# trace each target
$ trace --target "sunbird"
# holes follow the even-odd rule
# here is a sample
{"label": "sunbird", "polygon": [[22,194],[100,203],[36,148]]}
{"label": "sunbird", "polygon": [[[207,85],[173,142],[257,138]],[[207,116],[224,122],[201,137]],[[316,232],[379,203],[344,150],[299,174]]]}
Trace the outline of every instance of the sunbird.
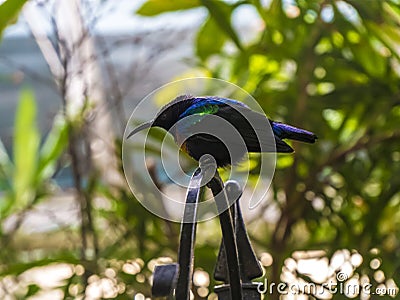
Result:
{"label": "sunbird", "polygon": [[211,155],[215,160],[217,167],[224,167],[239,163],[248,151],[257,153],[264,152],[290,153],[295,150],[281,139],[288,139],[311,143],[316,142],[317,136],[312,132],[279,122],[272,121],[263,114],[256,112],[240,101],[216,96],[199,96],[183,95],[176,98],[162,108],[154,119],[140,125],[128,134],[128,138],[140,131],[152,127],[161,127],[170,133],[181,149],[198,162],[203,155]]}

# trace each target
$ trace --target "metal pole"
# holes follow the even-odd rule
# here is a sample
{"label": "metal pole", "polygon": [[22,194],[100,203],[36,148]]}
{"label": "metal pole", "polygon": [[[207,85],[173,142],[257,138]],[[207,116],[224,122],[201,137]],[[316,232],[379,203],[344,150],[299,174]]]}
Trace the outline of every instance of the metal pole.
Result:
{"label": "metal pole", "polygon": [[[218,300],[260,300],[259,283],[254,283],[250,280],[262,276],[262,270],[251,246],[242,217],[239,201],[242,192],[237,182],[228,182],[225,188],[218,172],[216,170],[214,175],[207,185],[212,191],[218,209],[221,229],[223,237],[214,275],[215,279],[225,282],[225,284],[215,287],[215,291],[218,295]],[[152,293],[154,297],[171,296],[175,290],[175,300],[189,300],[193,273],[194,249],[196,232],[198,203],[203,178],[209,178],[206,174],[211,171],[207,165],[203,165],[193,173],[187,192],[184,213],[182,220],[180,242],[178,256],[178,263],[157,266],[154,272]]]}
{"label": "metal pole", "polygon": [[230,206],[222,181],[217,171],[216,171],[215,175],[208,184],[212,191],[218,209],[221,228],[223,236],[223,241],[227,259],[229,284],[231,300],[242,300],[242,293],[240,275],[238,255],[234,227],[234,220],[232,217]]}
{"label": "metal pole", "polygon": [[197,211],[201,184],[203,173],[199,167],[195,172],[191,179],[186,198],[186,203],[182,221],[180,243],[178,257],[179,269],[179,273],[176,290],[176,300],[189,300],[190,296],[190,290],[193,272],[194,247],[196,232]]}
{"label": "metal pole", "polygon": [[[225,188],[229,203],[235,203],[230,207],[231,215],[234,220],[235,236],[238,252],[240,271],[240,277],[242,281],[241,288],[243,299],[250,300],[261,300],[261,283],[254,283],[250,281],[253,279],[262,276],[262,268],[252,248],[248,237],[243,219],[239,202],[242,192],[238,183],[234,181],[230,181],[225,186]],[[222,240],[220,249],[214,274],[214,279],[225,282],[226,283],[215,287],[214,291],[217,293],[219,300],[231,300],[232,296],[230,292],[232,284],[229,280],[227,265],[230,259],[225,251],[224,240]]]}
{"label": "metal pole", "polygon": [[179,264],[173,263],[174,264],[161,265],[156,267],[154,273],[152,291],[152,295],[155,297],[160,297],[171,296],[175,289],[175,296],[176,300],[189,300],[190,296],[190,290],[193,271],[194,247],[196,231],[196,221],[200,190],[201,186],[201,182],[204,174],[199,167],[194,173],[191,179],[187,193],[184,214],[182,220],[180,242],[178,256],[178,260]]}

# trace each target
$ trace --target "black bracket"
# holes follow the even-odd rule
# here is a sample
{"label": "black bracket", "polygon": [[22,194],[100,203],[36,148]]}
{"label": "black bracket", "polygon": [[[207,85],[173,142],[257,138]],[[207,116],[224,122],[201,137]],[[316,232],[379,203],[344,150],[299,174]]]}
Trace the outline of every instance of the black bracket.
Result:
{"label": "black bracket", "polygon": [[[237,182],[233,181],[227,182],[225,186],[217,170],[207,185],[212,191],[217,206],[222,234],[222,239],[214,274],[215,279],[224,283],[214,288],[220,300],[257,300],[261,299],[259,284],[251,282],[251,280],[262,276],[262,269],[251,246],[244,223],[239,203],[242,192]],[[182,223],[178,259],[178,264],[159,265],[155,269],[153,279],[152,293],[154,297],[169,297],[178,300],[189,300],[193,273],[194,249],[197,212],[201,187],[204,175],[210,170],[201,166],[194,173],[189,184]]]}

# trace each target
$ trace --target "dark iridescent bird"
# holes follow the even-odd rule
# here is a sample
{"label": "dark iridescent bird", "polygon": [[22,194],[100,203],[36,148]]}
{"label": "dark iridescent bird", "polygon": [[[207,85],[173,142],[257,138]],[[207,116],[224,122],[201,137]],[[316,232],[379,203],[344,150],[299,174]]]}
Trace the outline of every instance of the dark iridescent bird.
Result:
{"label": "dark iridescent bird", "polygon": [[285,124],[269,120],[265,115],[252,110],[245,104],[235,100],[213,96],[198,96],[183,95],[170,102],[161,109],[154,119],[139,126],[130,133],[127,138],[144,129],[151,127],[160,127],[172,134],[176,142],[182,150],[198,161],[205,153],[213,156],[219,168],[240,162],[247,152],[267,152],[290,153],[295,151],[281,139],[290,139],[310,143],[314,143],[318,137],[314,133]]}

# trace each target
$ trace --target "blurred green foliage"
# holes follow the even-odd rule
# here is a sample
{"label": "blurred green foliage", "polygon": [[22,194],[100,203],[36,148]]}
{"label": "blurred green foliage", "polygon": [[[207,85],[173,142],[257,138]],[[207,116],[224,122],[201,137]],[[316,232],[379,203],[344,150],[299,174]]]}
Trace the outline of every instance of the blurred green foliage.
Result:
{"label": "blurred green foliage", "polygon": [[[325,0],[259,1],[176,0],[172,1],[149,0],[136,12],[142,16],[153,17],[159,14],[190,9],[201,9],[209,13],[197,33],[193,68],[237,84],[253,95],[271,118],[314,131],[320,137],[316,145],[295,144],[296,154],[279,156],[272,188],[273,197],[264,209],[272,208],[278,213],[275,219],[264,218],[264,210],[247,221],[252,242],[265,267],[265,278],[278,283],[288,273],[307,282],[313,282],[313,277],[300,269],[300,259],[312,257],[321,261],[328,258],[333,273],[341,271],[346,262],[350,263],[352,279],[368,278],[373,287],[389,286],[392,279],[400,287],[400,128],[400,4],[394,0],[349,0],[345,1]],[[61,115],[56,118],[52,129],[45,139],[40,136],[36,126],[35,101],[31,92],[23,91],[16,118],[12,158],[0,143],[0,217],[2,222],[13,220],[11,229],[0,231],[0,289],[4,290],[12,284],[19,287],[10,293],[16,300],[39,294],[43,288],[23,280],[25,273],[42,267],[50,268],[58,263],[67,263],[66,279],[59,284],[64,299],[79,298],[90,290],[96,292],[99,298],[131,299],[138,292],[150,298],[151,274],[155,264],[175,260],[180,226],[157,218],[143,208],[126,187],[110,186],[99,180],[95,173],[88,177],[82,192],[92,200],[90,208],[94,222],[93,235],[98,236],[98,245],[82,246],[79,227],[60,224],[55,229],[44,233],[26,234],[18,230],[26,215],[39,207],[41,201],[59,194],[61,188],[52,180],[58,171],[69,165],[68,150],[73,126]],[[196,299],[204,299],[214,285],[212,274],[220,239],[218,221],[213,220],[199,224],[195,261],[198,274],[208,273],[211,281],[193,290]],[[254,12],[256,24],[252,27],[237,28],[231,19],[239,16],[243,7]],[[342,250],[343,263],[336,266],[334,257]],[[297,252],[303,250],[317,250],[315,256]],[[347,299],[346,295],[334,294],[333,299]],[[81,249],[86,251],[87,260],[82,260]],[[108,292],[101,289],[101,284],[109,286]],[[266,299],[278,299],[279,295],[273,294]],[[362,257],[361,262],[355,259],[359,253]],[[116,140],[118,150],[121,142]]]}
{"label": "blurred green foliage", "polygon": [[9,215],[27,207],[31,207],[35,204],[50,192],[49,181],[56,171],[56,167],[57,161],[67,145],[67,124],[59,115],[54,119],[54,123],[52,129],[44,140],[40,147],[41,139],[36,123],[36,104],[34,96],[30,90],[22,90],[21,96],[16,115],[14,137],[13,153],[12,158],[9,157],[3,144],[0,142],[0,185],[4,194],[0,206],[0,215],[2,219],[6,219]]}
{"label": "blurred green foliage", "polygon": [[7,26],[16,21],[17,18],[20,11],[27,0],[5,0],[0,6],[0,38],[1,38],[3,31]]}
{"label": "blurred green foliage", "polygon": [[[398,1],[285,1],[275,0],[265,1],[198,1],[208,10],[208,16],[198,32],[195,46],[199,67],[211,72],[213,77],[225,79],[242,87],[253,95],[270,117],[314,131],[320,138],[315,146],[295,145],[296,153],[292,156],[279,156],[276,175],[273,182],[274,200],[280,212],[277,222],[253,220],[256,229],[262,226],[266,229],[251,231],[257,250],[271,252],[274,262],[267,270],[267,277],[277,282],[280,278],[284,262],[295,250],[324,249],[328,258],[340,248],[359,252],[364,258],[363,264],[354,271],[360,275],[367,274],[374,285],[381,284],[374,279],[375,270],[370,268],[371,249],[377,248],[382,262],[381,268],[388,278],[392,277],[399,285],[399,229],[400,182],[398,178],[400,149],[399,112],[400,102],[399,77],[400,7]],[[242,7],[252,10],[257,17],[253,28],[235,28],[232,20],[234,13],[239,19]],[[146,2],[148,12],[151,2]]]}

